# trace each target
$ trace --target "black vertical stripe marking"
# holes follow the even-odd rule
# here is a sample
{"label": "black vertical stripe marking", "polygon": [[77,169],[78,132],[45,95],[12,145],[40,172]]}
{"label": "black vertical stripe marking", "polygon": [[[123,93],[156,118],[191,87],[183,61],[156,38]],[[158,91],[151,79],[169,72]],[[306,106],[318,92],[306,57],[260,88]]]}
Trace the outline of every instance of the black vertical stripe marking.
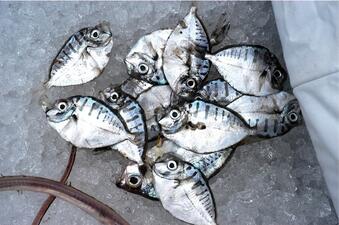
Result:
{"label": "black vertical stripe marking", "polygon": [[200,105],[200,103],[198,101],[196,104],[196,110],[194,114],[198,114],[199,109]]}
{"label": "black vertical stripe marking", "polygon": [[72,44],[72,42],[69,42],[68,47],[71,51],[75,53],[76,51]]}
{"label": "black vertical stripe marking", "polygon": [[274,127],[273,132],[276,133],[277,131],[278,125],[278,121],[276,118],[274,121]]}
{"label": "black vertical stripe marking", "polygon": [[247,61],[248,53],[248,48],[246,48],[245,52],[245,56],[244,61]]}
{"label": "black vertical stripe marking", "polygon": [[224,120],[225,112],[225,110],[223,110],[222,113],[222,122]]}
{"label": "black vertical stripe marking", "polygon": [[68,60],[71,59],[70,57],[65,50],[66,49],[62,50],[62,52],[64,55],[64,57],[65,55]]}
{"label": "black vertical stripe marking", "polygon": [[88,98],[85,98],[84,102],[83,103],[79,108],[80,111],[82,111],[84,107],[85,103],[86,104],[88,100]]}
{"label": "black vertical stripe marking", "polygon": [[206,104],[205,109],[205,119],[209,118],[208,117],[208,114],[210,109],[210,105]]}
{"label": "black vertical stripe marking", "polygon": [[215,120],[217,120],[218,112],[218,107],[215,107]]}
{"label": "black vertical stripe marking", "polygon": [[131,118],[127,120],[126,119],[126,123],[128,123],[137,119],[138,119],[138,117],[140,116],[136,115]]}
{"label": "black vertical stripe marking", "polygon": [[224,82],[224,87],[226,95],[226,98],[229,94],[229,88],[228,90],[229,87],[227,82]]}
{"label": "black vertical stripe marking", "polygon": [[99,118],[99,117],[103,109],[104,108],[100,107],[97,117],[98,120]]}
{"label": "black vertical stripe marking", "polygon": [[267,132],[268,128],[268,119],[265,119],[264,132]]}
{"label": "black vertical stripe marking", "polygon": [[258,59],[259,53],[256,48],[255,50],[254,48],[253,55],[254,55],[253,58],[253,63],[256,63]]}
{"label": "black vertical stripe marking", "polygon": [[94,102],[93,103],[89,112],[88,115],[91,115],[93,110],[97,109],[97,108],[100,106],[96,104],[98,103]]}
{"label": "black vertical stripe marking", "polygon": [[198,180],[192,187],[191,189],[193,190],[201,186],[205,186],[204,185],[201,181],[202,180]]}
{"label": "black vertical stripe marking", "polygon": [[214,88],[216,93],[215,97],[219,97],[218,96],[219,92],[218,94],[219,90],[218,87],[218,83],[215,82],[214,84]]}

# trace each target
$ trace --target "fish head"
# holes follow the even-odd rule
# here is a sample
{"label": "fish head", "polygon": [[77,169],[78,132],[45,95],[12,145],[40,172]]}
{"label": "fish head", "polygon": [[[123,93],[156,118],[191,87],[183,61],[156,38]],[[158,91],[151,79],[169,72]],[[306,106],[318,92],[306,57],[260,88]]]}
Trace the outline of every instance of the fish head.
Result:
{"label": "fish head", "polygon": [[100,98],[100,99],[106,103],[111,107],[114,109],[119,110],[126,102],[126,101],[128,98],[127,94],[122,91],[120,87],[111,85],[111,86],[106,88],[102,91],[99,92]]}
{"label": "fish head", "polygon": [[188,114],[184,107],[173,107],[167,110],[166,109],[166,113],[164,113],[164,117],[159,120],[159,118],[158,117],[158,121],[161,127],[162,131],[164,131],[166,133],[174,133],[182,128],[186,123],[188,119]]}
{"label": "fish head", "polygon": [[302,120],[302,114],[300,106],[297,100],[295,99],[290,101],[284,106],[282,113],[282,116],[284,120],[284,124],[288,127],[294,127],[301,124]]}
{"label": "fish head", "polygon": [[92,47],[98,47],[107,45],[111,42],[112,38],[112,33],[110,29],[110,26],[108,22],[103,22],[99,24],[92,28],[88,28],[87,31],[86,36],[85,36],[89,46]]}
{"label": "fish head", "polygon": [[188,99],[192,99],[198,90],[201,83],[202,82],[198,79],[193,77],[189,77],[185,76],[186,77],[182,77],[178,82],[175,89],[176,89],[177,96],[178,95],[183,98]]}
{"label": "fish head", "polygon": [[181,180],[187,178],[191,173],[194,169],[195,168],[188,163],[187,163],[181,160],[177,157],[170,153],[165,153],[162,158],[156,161],[152,168],[155,173],[159,176],[166,179],[171,180],[175,180],[177,179]]}
{"label": "fish head", "polygon": [[157,70],[156,67],[156,60],[157,60],[146,54],[137,52],[134,52],[126,57],[125,62],[127,69],[128,74],[136,78],[142,79],[154,84],[166,84],[167,82],[164,74],[162,70]]}
{"label": "fish head", "polygon": [[76,107],[72,100],[70,99],[59,99],[61,100],[57,100],[51,108],[49,108],[45,106],[43,107],[45,111],[46,115],[48,121],[54,123],[60,123],[69,119],[72,117],[76,109]]}
{"label": "fish head", "polygon": [[116,184],[118,187],[133,193],[141,194],[141,188],[143,181],[144,176],[143,171],[143,169],[138,164],[135,163],[127,165],[124,171],[117,181]]}

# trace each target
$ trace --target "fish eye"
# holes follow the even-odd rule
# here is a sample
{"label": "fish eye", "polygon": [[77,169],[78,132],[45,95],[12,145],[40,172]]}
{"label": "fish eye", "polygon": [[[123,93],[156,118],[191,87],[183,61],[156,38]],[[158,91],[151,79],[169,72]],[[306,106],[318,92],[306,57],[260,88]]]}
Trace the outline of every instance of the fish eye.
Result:
{"label": "fish eye", "polygon": [[181,114],[179,110],[175,109],[174,109],[170,111],[170,116],[173,120],[177,120],[180,116],[180,114]]}
{"label": "fish eye", "polygon": [[136,188],[136,187],[140,186],[141,182],[141,180],[140,176],[134,175],[133,175],[128,178],[128,182],[129,186]]}
{"label": "fish eye", "polygon": [[117,101],[119,97],[119,94],[117,92],[113,92],[110,96],[110,100],[113,102]]}
{"label": "fish eye", "polygon": [[288,114],[288,120],[292,122],[292,123],[297,122],[298,118],[298,115],[294,112],[292,112]]}
{"label": "fish eye", "polygon": [[99,31],[97,30],[93,30],[91,33],[91,37],[94,38],[98,38],[99,36]]}
{"label": "fish eye", "polygon": [[140,72],[138,73],[145,74],[149,71],[147,70],[149,70],[148,65],[147,65],[143,63],[139,64],[138,70]]}
{"label": "fish eye", "polygon": [[273,74],[273,75],[276,80],[281,80],[283,77],[283,75],[280,70],[275,70]]}
{"label": "fish eye", "polygon": [[67,103],[65,102],[60,102],[57,104],[57,108],[61,111],[64,111],[67,107]]}
{"label": "fish eye", "polygon": [[186,83],[187,86],[192,89],[196,86],[196,83],[194,79],[191,78],[187,80]]}
{"label": "fish eye", "polygon": [[167,167],[168,169],[172,171],[176,170],[178,166],[176,161],[172,160],[170,160],[169,162],[168,160]]}

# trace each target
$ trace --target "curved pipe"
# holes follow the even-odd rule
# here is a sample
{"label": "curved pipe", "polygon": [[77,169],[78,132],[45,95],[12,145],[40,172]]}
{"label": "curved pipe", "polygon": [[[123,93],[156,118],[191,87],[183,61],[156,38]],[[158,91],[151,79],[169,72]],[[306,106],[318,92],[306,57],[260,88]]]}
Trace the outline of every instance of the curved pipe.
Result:
{"label": "curved pipe", "polygon": [[[40,225],[41,222],[43,218],[50,206],[52,204],[56,197],[51,195],[50,194],[46,200],[45,200],[37,214],[32,223],[32,225]],[[61,183],[65,184],[71,172],[73,165],[75,161],[77,148],[73,145],[72,144],[70,156],[65,170],[60,180]]]}
{"label": "curved pipe", "polygon": [[25,191],[41,192],[49,194],[60,198],[80,208],[89,214],[94,217],[103,224],[108,225],[129,225],[129,223],[125,220],[111,208],[92,197],[79,190],[56,181],[51,180],[44,178],[29,176],[8,176],[0,178],[0,191],[22,190]]}

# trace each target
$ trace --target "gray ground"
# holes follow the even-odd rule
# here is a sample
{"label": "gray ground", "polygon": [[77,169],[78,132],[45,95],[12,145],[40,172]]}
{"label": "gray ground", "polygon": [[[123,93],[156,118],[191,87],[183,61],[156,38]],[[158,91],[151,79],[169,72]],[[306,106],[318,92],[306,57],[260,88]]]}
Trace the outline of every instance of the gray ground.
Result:
{"label": "gray ground", "polygon": [[[118,83],[127,78],[126,70],[122,61],[129,49],[142,35],[161,28],[173,27],[189,10],[191,3],[130,2],[60,3],[40,3],[36,2],[16,3],[0,2],[0,65],[1,77],[0,100],[0,135],[2,142],[0,149],[0,174],[5,175],[32,175],[58,179],[61,175],[68,159],[70,147],[47,123],[38,102],[42,92],[42,83],[48,79],[49,66],[66,39],[73,33],[83,27],[96,24],[101,20],[110,21],[115,41],[111,58],[107,68],[101,77],[83,86],[52,89],[48,94],[51,99],[78,94],[85,95],[92,95],[104,88],[111,82]],[[338,219],[332,206],[316,156],[304,125],[293,130],[285,136],[241,147],[235,153],[232,159],[210,183],[216,202],[218,217],[218,224],[247,225],[283,225],[287,224],[304,225],[333,225],[338,224]],[[71,184],[111,206],[124,216],[130,223],[135,225],[184,224],[174,218],[162,208],[160,203],[118,189],[114,184],[115,177],[120,174],[122,166],[127,163],[120,155],[110,152],[94,155],[91,151],[79,151],[70,179]],[[282,60],[282,53],[270,2],[201,2],[197,4],[198,12],[209,32],[213,30],[221,14],[226,12],[231,24],[231,28],[223,44],[250,43],[263,45],[269,48]],[[30,224],[46,195],[33,193],[0,192],[0,225]],[[42,224],[98,224],[95,220],[80,210],[58,199],[50,209]]]}

